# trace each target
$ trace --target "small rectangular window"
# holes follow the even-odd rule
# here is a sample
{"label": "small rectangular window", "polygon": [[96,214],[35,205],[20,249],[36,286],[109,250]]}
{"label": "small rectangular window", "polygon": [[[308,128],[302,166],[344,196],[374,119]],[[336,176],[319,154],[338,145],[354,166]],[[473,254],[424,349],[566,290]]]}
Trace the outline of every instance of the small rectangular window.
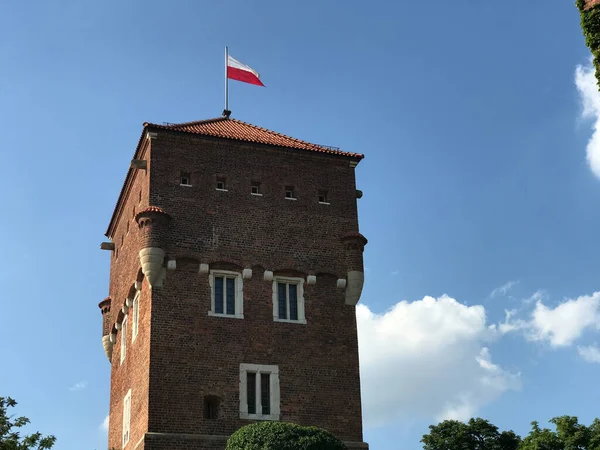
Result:
{"label": "small rectangular window", "polygon": [[261,194],[260,183],[258,182],[252,182],[251,189],[251,194],[254,195],[263,195]]}
{"label": "small rectangular window", "polygon": [[214,420],[218,418],[219,398],[211,395],[204,398],[204,419]]}
{"label": "small rectangular window", "polygon": [[180,185],[185,186],[191,186],[191,174],[187,172],[181,172]]}
{"label": "small rectangular window", "polygon": [[328,199],[327,191],[323,190],[320,190],[318,194],[318,199],[319,203],[324,204],[329,204]]}
{"label": "small rectangular window", "polygon": [[288,199],[296,199],[294,187],[290,186],[286,186],[285,189],[285,198]]}
{"label": "small rectangular window", "polygon": [[216,184],[216,188],[217,190],[226,191],[227,189],[226,183],[226,179],[223,177],[218,177],[217,180]]}

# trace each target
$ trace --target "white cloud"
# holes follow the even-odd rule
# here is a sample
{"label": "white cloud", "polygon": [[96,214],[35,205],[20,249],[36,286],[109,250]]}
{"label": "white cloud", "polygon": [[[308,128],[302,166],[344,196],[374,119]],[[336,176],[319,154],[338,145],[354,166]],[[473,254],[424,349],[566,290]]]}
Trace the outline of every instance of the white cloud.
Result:
{"label": "white cloud", "polygon": [[543,295],[540,291],[530,298],[535,301],[535,306],[526,319],[522,318],[523,314],[516,310],[506,311],[506,320],[498,326],[501,333],[522,331],[527,340],[547,342],[553,347],[563,347],[573,345],[583,334],[587,330],[593,328],[600,328],[600,291],[588,296],[581,296],[575,299],[567,299],[553,308],[543,304]]}
{"label": "white cloud", "polygon": [[586,361],[592,363],[600,363],[600,348],[596,345],[590,345],[588,346],[578,346],[578,352],[581,357]]}
{"label": "white cloud", "polygon": [[82,380],[69,387],[69,390],[73,392],[74,391],[79,391],[85,389],[87,386],[88,382],[84,380]]}
{"label": "white cloud", "polygon": [[586,119],[591,119],[593,122],[593,132],[586,149],[588,164],[596,177],[600,178],[600,95],[595,74],[595,69],[591,62],[585,66],[577,65],[575,72],[575,83],[578,90],[582,104],[581,118]]}
{"label": "white cloud", "polygon": [[109,416],[108,414],[100,425],[100,429],[107,432],[109,427]]}
{"label": "white cloud", "polygon": [[485,308],[480,305],[468,307],[445,295],[437,299],[429,297],[411,303],[402,301],[383,314],[372,313],[366,305],[358,305],[357,310],[365,422],[369,426],[380,425],[396,419],[417,418],[437,419],[454,418],[464,420],[475,414],[480,407],[494,400],[505,391],[519,388],[519,375],[508,372],[492,362],[489,350],[485,345],[498,335],[494,326],[487,326]]}
{"label": "white cloud", "polygon": [[490,297],[491,298],[497,297],[500,296],[505,296],[513,287],[519,283],[519,282],[520,281],[517,280],[513,281],[509,281],[503,285],[496,288],[491,292]]}

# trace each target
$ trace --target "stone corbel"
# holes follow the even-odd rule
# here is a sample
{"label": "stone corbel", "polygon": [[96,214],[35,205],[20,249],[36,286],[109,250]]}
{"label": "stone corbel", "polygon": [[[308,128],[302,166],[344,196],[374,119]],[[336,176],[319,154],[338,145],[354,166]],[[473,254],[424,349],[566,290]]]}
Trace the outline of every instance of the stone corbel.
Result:
{"label": "stone corbel", "polygon": [[103,348],[106,356],[107,356],[108,360],[110,361],[112,357],[113,345],[113,341],[112,343],[110,336],[112,335],[106,335],[108,336],[103,336],[102,341]]}
{"label": "stone corbel", "polygon": [[316,283],[316,275],[308,275],[306,281],[307,285],[315,285]]}
{"label": "stone corbel", "polygon": [[242,273],[243,279],[251,279],[252,277],[252,269],[248,268],[244,268]]}
{"label": "stone corbel", "polygon": [[151,287],[160,285],[162,286],[162,281],[158,281],[162,276],[165,252],[162,248],[156,247],[149,247],[143,249],[139,252],[142,269],[142,271],[148,280]]}
{"label": "stone corbel", "polygon": [[201,263],[199,266],[199,274],[208,274],[209,272],[209,264]]}
{"label": "stone corbel", "polygon": [[265,271],[263,277],[265,281],[269,281],[269,282],[273,280],[273,271]]}
{"label": "stone corbel", "polygon": [[346,279],[338,279],[336,284],[337,288],[341,289],[345,289],[346,287],[347,282]]}
{"label": "stone corbel", "polygon": [[167,270],[172,270],[170,271],[176,270],[176,260],[174,259],[170,260],[168,260],[167,265]]}
{"label": "stone corbel", "polygon": [[166,267],[162,267],[160,270],[160,273],[158,279],[157,279],[152,287],[152,288],[157,287],[163,287],[165,279],[166,279],[167,269]]}

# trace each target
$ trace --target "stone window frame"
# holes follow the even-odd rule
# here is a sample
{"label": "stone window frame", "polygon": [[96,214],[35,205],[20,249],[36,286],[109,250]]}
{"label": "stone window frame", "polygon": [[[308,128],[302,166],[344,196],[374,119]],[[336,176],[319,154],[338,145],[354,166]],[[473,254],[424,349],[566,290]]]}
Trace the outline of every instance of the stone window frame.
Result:
{"label": "stone window frame", "polygon": [[123,364],[125,360],[126,356],[127,348],[127,326],[128,314],[125,314],[121,325],[121,331],[120,329],[121,334],[120,357],[120,364]]}
{"label": "stone window frame", "polygon": [[[278,322],[293,323],[306,324],[304,290],[304,279],[299,277],[275,276],[274,275],[272,285],[273,321]],[[297,299],[298,319],[296,320],[279,318],[278,299],[278,283],[293,284],[297,285]],[[288,312],[289,310],[289,303],[288,305]]]}
{"label": "stone window frame", "polygon": [[132,304],[132,328],[131,332],[132,336],[132,343],[135,341],[139,331],[139,305],[140,291],[136,291]]}
{"label": "stone window frame", "polygon": [[[214,270],[210,270],[209,275],[209,281],[211,300],[210,310],[208,312],[208,316],[243,319],[244,318],[243,309],[243,278],[241,273],[239,272],[227,270],[216,269]],[[215,276],[220,276],[232,278],[235,278],[235,291],[234,314],[220,313],[215,313],[215,281],[214,283]],[[224,311],[226,311],[226,305],[224,305]]]}
{"label": "stone window frame", "polygon": [[125,447],[130,439],[130,434],[131,412],[131,402],[132,392],[130,388],[129,390],[124,398],[123,407],[122,433],[122,437],[123,447]]}
{"label": "stone window frame", "polygon": [[[249,420],[280,421],[280,393],[279,370],[278,365],[265,365],[240,363],[239,388],[240,410],[240,418]],[[257,373],[256,380],[256,412],[261,411],[261,414],[249,414],[247,400],[247,373]],[[270,374],[270,414],[262,415],[261,394],[261,374]]]}

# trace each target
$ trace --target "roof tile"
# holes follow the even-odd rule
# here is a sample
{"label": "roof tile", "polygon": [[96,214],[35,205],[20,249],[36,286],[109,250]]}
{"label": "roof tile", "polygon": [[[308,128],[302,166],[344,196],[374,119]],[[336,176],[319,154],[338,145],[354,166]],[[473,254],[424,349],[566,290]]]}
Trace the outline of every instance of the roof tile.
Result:
{"label": "roof tile", "polygon": [[145,127],[157,128],[209,136],[264,144],[297,149],[306,150],[352,157],[362,159],[365,155],[354,153],[345,152],[335,148],[314,144],[294,138],[260,127],[235,119],[224,117],[220,117],[206,120],[177,124],[161,125],[148,123],[144,123]]}

